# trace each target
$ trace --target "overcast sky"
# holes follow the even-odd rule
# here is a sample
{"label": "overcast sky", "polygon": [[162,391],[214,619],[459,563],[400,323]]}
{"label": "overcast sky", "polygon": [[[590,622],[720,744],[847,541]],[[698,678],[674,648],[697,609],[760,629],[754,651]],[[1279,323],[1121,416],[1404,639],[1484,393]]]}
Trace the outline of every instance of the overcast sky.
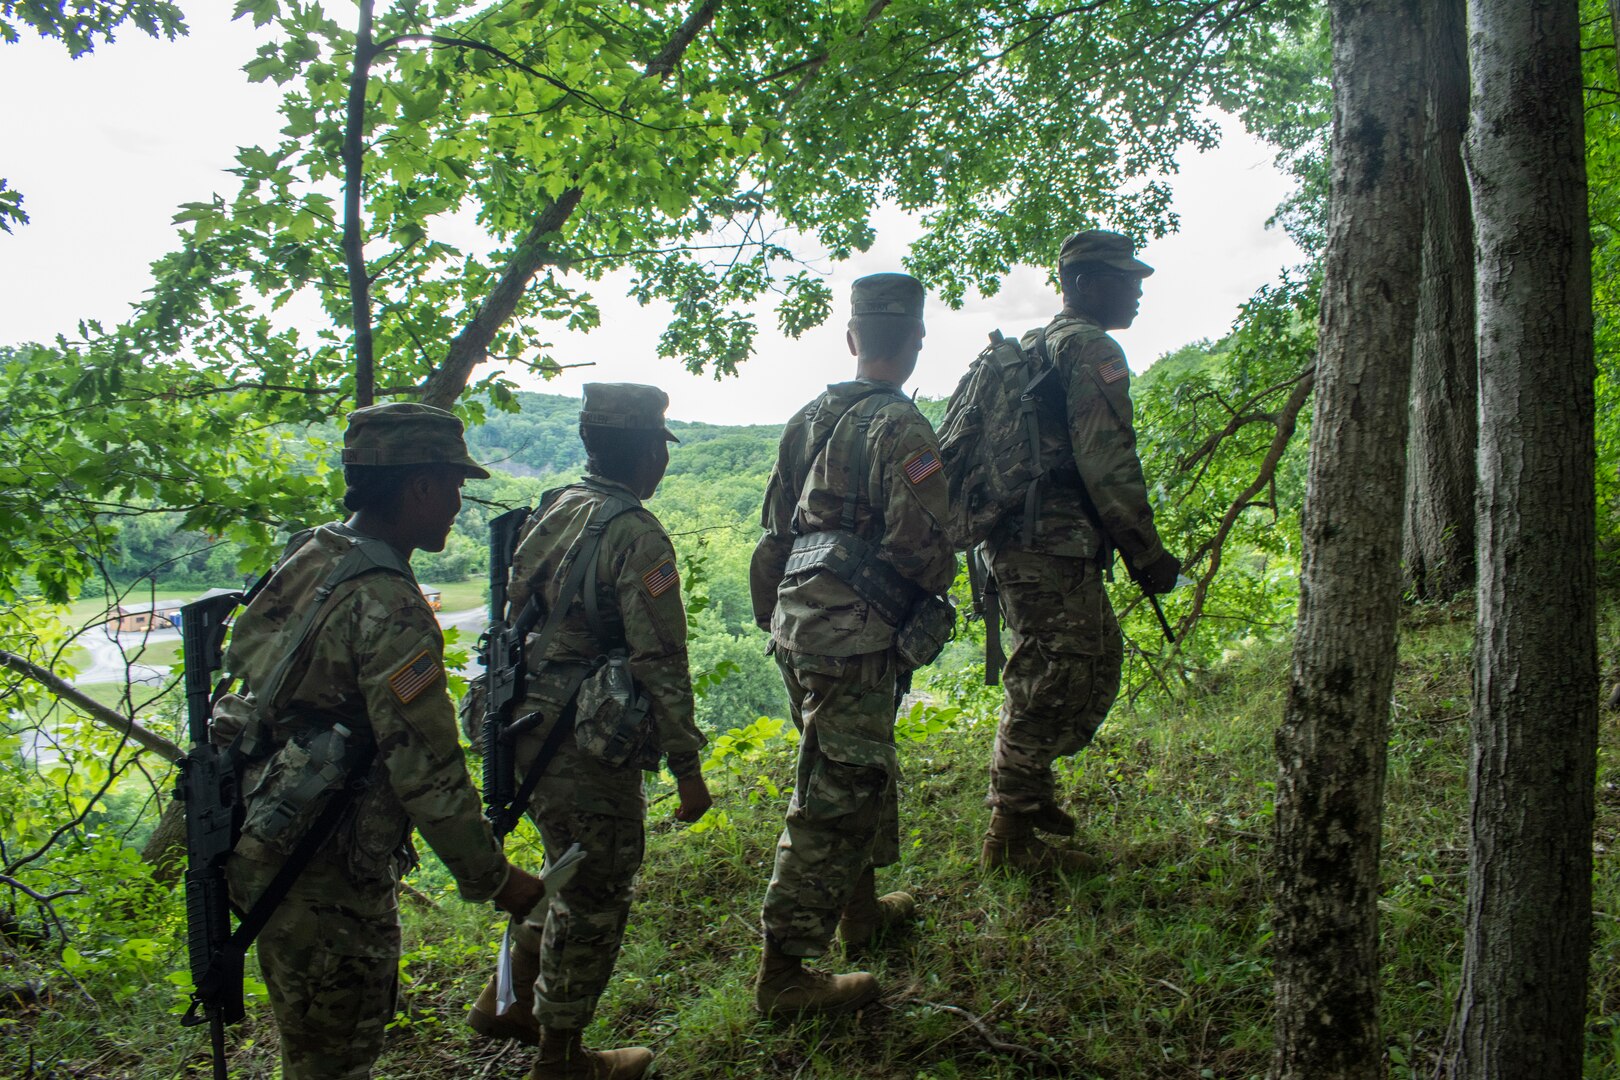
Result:
{"label": "overcast sky", "polygon": [[[234,192],[234,178],[226,174],[238,145],[268,144],[277,137],[279,92],[272,86],[249,84],[240,71],[259,40],[249,24],[228,22],[228,4],[211,0],[186,5],[193,33],[175,42],[155,42],[135,31],[75,62],[58,43],[27,39],[0,51],[0,175],[24,194],[31,224],[0,235],[0,344],[50,339],[86,316],[116,323],[149,285],[147,264],[174,247],[171,218],[178,203]],[[1219,150],[1188,156],[1174,182],[1181,232],[1147,245],[1139,255],[1159,270],[1148,282],[1137,325],[1116,334],[1136,371],[1187,342],[1224,335],[1242,301],[1301,256],[1282,232],[1263,225],[1291,185],[1271,166],[1271,153],[1232,122]],[[729,423],[781,422],[827,383],[849,377],[853,365],[842,337],[849,283],[863,274],[896,269],[918,229],[899,212],[885,212],[874,249],[830,269],[837,305],[829,323],[795,341],[777,335],[771,316],[762,317],[756,355],[734,380],[691,375],[655,351],[666,313],[616,297],[625,280],[609,278],[590,287],[603,311],[603,327],[588,335],[550,333],[560,362],[594,364],[534,388],[574,395],[585,381],[652,381],[668,390],[675,419]],[[912,387],[928,395],[945,396],[993,327],[1017,334],[1051,316],[1058,304],[1042,270],[1015,270],[994,299],[971,296],[959,312],[930,297],[927,314],[928,336]]]}

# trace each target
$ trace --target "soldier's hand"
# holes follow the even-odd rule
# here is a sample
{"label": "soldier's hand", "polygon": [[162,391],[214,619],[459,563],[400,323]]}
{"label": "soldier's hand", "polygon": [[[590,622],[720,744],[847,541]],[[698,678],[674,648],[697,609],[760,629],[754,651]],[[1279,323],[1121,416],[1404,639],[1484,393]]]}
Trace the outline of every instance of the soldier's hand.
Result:
{"label": "soldier's hand", "polygon": [[1133,568],[1133,576],[1144,592],[1155,595],[1168,593],[1174,588],[1181,572],[1181,561],[1170,553],[1166,552],[1145,567]]}
{"label": "soldier's hand", "polygon": [[684,822],[694,822],[700,819],[712,805],[713,801],[704,779],[700,772],[676,781],[679,804],[674,816],[678,820]]}
{"label": "soldier's hand", "polygon": [[529,913],[544,899],[545,887],[538,877],[512,863],[507,881],[494,898],[495,905],[520,920]]}

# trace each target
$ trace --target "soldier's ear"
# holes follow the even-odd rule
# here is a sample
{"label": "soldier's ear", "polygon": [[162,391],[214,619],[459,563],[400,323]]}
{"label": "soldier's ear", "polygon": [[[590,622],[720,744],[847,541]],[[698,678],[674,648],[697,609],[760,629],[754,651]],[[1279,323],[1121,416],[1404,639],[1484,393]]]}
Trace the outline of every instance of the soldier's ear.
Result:
{"label": "soldier's ear", "polygon": [[853,328],[846,329],[846,343],[849,351],[852,356],[859,357],[859,351],[858,342]]}

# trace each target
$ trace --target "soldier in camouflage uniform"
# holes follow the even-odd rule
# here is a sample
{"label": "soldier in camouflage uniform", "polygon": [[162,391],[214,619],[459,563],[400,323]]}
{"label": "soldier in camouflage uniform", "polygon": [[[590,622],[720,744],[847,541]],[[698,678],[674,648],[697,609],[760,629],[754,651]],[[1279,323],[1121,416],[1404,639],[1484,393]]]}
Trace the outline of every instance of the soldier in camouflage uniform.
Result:
{"label": "soldier in camouflage uniform", "polygon": [[1096,869],[1097,862],[1081,852],[1050,847],[1034,835],[1036,830],[1072,836],[1076,821],[1057,804],[1051,765],[1056,758],[1076,753],[1089,743],[1117,696],[1123,656],[1122,637],[1102,581],[1117,548],[1132,575],[1148,593],[1169,592],[1178,578],[1180,562],[1165,550],[1155,530],[1135,440],[1128,368],[1119,345],[1106,333],[1132,324],[1149,266],[1135,259],[1132,241],[1117,233],[1092,230],[1069,236],[1060,250],[1059,271],[1065,306],[1044,330],[1047,350],[1063,388],[1067,430],[1042,430],[1043,459],[1061,462],[1041,492],[1032,533],[1026,543],[1015,518],[990,540],[989,549],[1012,645],[1002,677],[1005,695],[993,754],[988,802],[994,811],[980,861],[986,869],[1003,866],[1033,872]]}
{"label": "soldier in camouflage uniform", "polygon": [[874,556],[874,568],[908,595],[945,593],[955,575],[955,558],[945,531],[947,493],[934,431],[900,388],[912,374],[923,337],[923,288],[908,274],[877,274],[854,282],[848,344],[857,361],[856,380],[832,385],[791,419],[784,432],[762,510],[762,536],[751,562],[751,591],[756,622],[769,632],[791,701],[792,718],[802,733],[796,783],[763,908],[764,959],[756,987],[756,1006],[771,1015],[855,1008],[877,995],[877,982],[865,971],[835,976],[801,966],[803,958],[823,955],[836,929],[850,952],[864,945],[879,927],[909,919],[915,904],[905,892],[876,897],[874,869],[898,861],[897,760],[893,733],[897,685],[907,674],[895,649],[896,621],[827,567],[802,557],[806,543],[852,532]]}
{"label": "soldier in camouflage uniform", "polygon": [[527,807],[548,852],[562,853],[577,842],[587,853],[574,878],[554,896],[541,934],[528,927],[514,937],[513,976],[519,1003],[500,1013],[493,978],[468,1019],[481,1032],[541,1045],[533,1080],[634,1080],[647,1074],[653,1055],[640,1046],[597,1052],[581,1046],[581,1030],[589,1023],[617,960],[644,848],[645,801],[641,774],[666,762],[677,783],[679,821],[696,821],[711,806],[698,755],[706,740],[696,726],[686,644],[686,623],[672,543],[657,518],[640,503],[653,494],[669,462],[665,393],[655,387],[630,384],[587,384],[579,423],[589,462],[583,482],[547,492],[520,539],[511,570],[509,603],[515,613],[537,592],[544,611],[553,608],[575,551],[593,515],[611,498],[627,507],[607,521],[595,563],[542,656],[528,649],[526,698],[514,715],[545,717],[519,738],[516,775],[526,777],[554,723],[572,716],[582,680],[607,651],[624,649],[635,687],[651,700],[639,750],[618,766],[605,762],[567,731],[540,775]]}
{"label": "soldier in camouflage uniform", "polygon": [[[540,881],[507,862],[484,819],[457,740],[454,710],[446,691],[441,632],[408,567],[413,550],[441,551],[459,508],[464,479],[489,475],[467,455],[460,420],[441,410],[414,404],[384,404],[351,414],[343,449],[349,521],[320,526],[295,544],[236,622],[225,665],[241,689],[222,698],[215,712],[216,739],[229,740],[240,731],[247,754],[245,827],[226,869],[233,903],[246,912],[268,886],[317,808],[334,795],[318,778],[311,786],[311,748],[341,742],[349,756],[374,747],[360,793],[298,878],[257,939],[259,960],[280,1032],[283,1075],[289,1080],[367,1077],[395,1009],[400,935],[396,901],[400,877],[415,861],[409,838],[415,827],[453,874],[464,899],[494,903],[520,916],[541,899]],[[324,600],[318,593],[340,562],[359,551],[369,570],[336,585]],[[301,636],[302,617],[314,608],[317,621]]]}

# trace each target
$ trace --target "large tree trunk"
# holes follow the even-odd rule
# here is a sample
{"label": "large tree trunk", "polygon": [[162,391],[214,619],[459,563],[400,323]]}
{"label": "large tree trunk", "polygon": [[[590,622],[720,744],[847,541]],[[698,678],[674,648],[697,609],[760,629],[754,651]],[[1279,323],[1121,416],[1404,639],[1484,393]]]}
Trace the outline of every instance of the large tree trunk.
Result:
{"label": "large tree trunk", "polygon": [[1335,105],[1329,233],[1322,298],[1316,399],[1306,500],[1300,618],[1284,720],[1277,739],[1281,769],[1277,803],[1275,958],[1277,1010],[1272,1076],[1278,1080],[1327,1080],[1381,1077],[1377,899],[1387,720],[1395,657],[1409,380],[1420,269],[1421,198],[1419,161],[1423,130],[1421,0],[1334,1],[1331,6]]}
{"label": "large tree trunk", "polygon": [[1461,1078],[1560,1078],[1581,1076],[1589,941],[1598,684],[1595,623],[1594,376],[1578,7],[1575,0],[1473,0],[1470,29],[1474,93],[1468,152],[1476,224],[1481,414],[1478,620],[1475,659],[1468,919],[1454,1076]]}
{"label": "large tree trunk", "polygon": [[1403,553],[1406,589],[1417,600],[1446,600],[1475,584],[1475,503],[1477,423],[1477,385],[1474,310],[1473,226],[1461,147],[1468,117],[1468,76],[1465,0],[1433,0],[1427,9],[1425,33],[1427,61],[1426,128],[1423,162],[1424,217],[1422,282],[1415,335]]}

